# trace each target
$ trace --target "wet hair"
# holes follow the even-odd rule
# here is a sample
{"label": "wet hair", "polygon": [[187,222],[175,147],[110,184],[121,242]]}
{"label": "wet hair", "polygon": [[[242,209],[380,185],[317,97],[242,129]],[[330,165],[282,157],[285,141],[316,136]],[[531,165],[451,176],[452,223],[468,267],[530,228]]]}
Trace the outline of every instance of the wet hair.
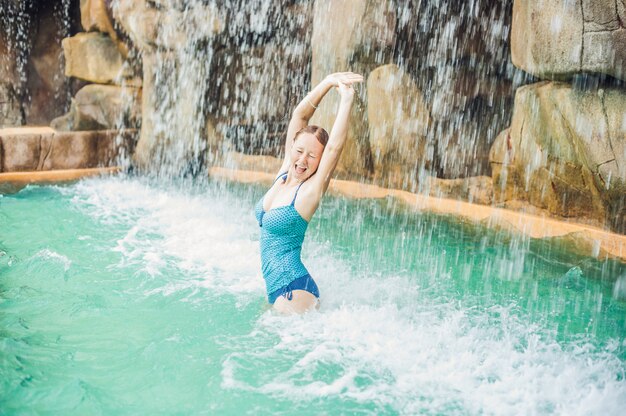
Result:
{"label": "wet hair", "polygon": [[320,143],[325,147],[328,141],[329,136],[325,129],[321,127],[313,125],[308,125],[298,131],[294,137],[294,143],[300,134],[304,133],[308,133],[314,135],[318,141]]}

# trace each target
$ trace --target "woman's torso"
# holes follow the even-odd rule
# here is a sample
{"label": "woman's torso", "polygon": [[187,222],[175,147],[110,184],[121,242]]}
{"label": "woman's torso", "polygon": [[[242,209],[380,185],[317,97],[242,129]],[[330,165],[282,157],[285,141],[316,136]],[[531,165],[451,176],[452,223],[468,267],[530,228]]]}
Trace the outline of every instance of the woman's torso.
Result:
{"label": "woman's torso", "polygon": [[[275,207],[265,211],[263,204],[265,196],[259,200],[255,208],[255,215],[261,229],[260,246],[263,276],[266,282],[267,293],[269,294],[289,284],[297,278],[307,275],[308,273],[301,260],[301,249],[308,223],[298,212],[295,207],[295,202],[300,185],[296,190],[291,204]],[[279,176],[278,180],[287,174]]]}

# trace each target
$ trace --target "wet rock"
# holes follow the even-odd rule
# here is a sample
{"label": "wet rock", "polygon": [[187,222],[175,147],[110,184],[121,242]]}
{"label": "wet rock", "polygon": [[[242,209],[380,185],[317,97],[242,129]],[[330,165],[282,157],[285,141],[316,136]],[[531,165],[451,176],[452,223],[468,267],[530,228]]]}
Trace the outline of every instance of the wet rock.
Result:
{"label": "wet rock", "polygon": [[196,42],[213,37],[224,29],[224,23],[216,8],[212,5],[199,1],[181,3],[137,0],[116,2],[112,12],[115,19],[124,31],[131,39],[136,46],[143,50],[155,48],[175,49]]}
{"label": "wet rock", "polygon": [[72,37],[63,39],[62,44],[65,57],[65,75],[69,77],[73,77],[92,82],[104,84],[116,82],[117,83],[121,82],[122,78],[132,76],[132,72],[128,68],[123,66],[123,58],[117,47],[110,37],[98,32],[92,32],[90,33],[80,33]]}
{"label": "wet rock", "polygon": [[618,88],[609,88],[592,91],[577,90],[564,83],[543,82],[522,87],[517,91],[511,128],[498,136],[489,153],[496,201],[502,203],[512,200],[526,201],[553,214],[565,217],[585,218],[620,232],[626,230],[626,123],[623,115],[626,104],[626,93]]}
{"label": "wet rock", "polygon": [[128,47],[125,42],[121,39],[116,30],[112,18],[112,12],[110,8],[110,1],[102,0],[80,0],[80,6],[81,24],[84,30],[88,32],[95,31],[107,34],[125,59],[128,54]]}
{"label": "wet rock", "polygon": [[52,121],[51,126],[56,129],[64,131],[95,130],[104,130],[117,129],[123,126],[129,128],[137,128],[141,123],[141,89],[108,85],[91,84],[82,88],[76,95],[72,101],[69,113]]}
{"label": "wet rock", "polygon": [[568,79],[579,72],[592,72],[610,75],[622,80],[626,79],[626,32],[622,15],[624,8],[623,2],[614,0],[548,1],[544,0],[532,2],[516,0],[514,4],[511,40],[512,60],[516,66],[538,77],[553,79]]}
{"label": "wet rock", "polygon": [[0,127],[18,126],[24,124],[24,119],[19,94],[20,77],[17,67],[18,58],[17,57],[17,52],[9,40],[7,34],[4,30],[0,30]]}
{"label": "wet rock", "polygon": [[15,90],[12,84],[0,82],[0,127],[18,126],[23,124],[23,116],[21,110],[21,106]]}
{"label": "wet rock", "polygon": [[127,154],[133,146],[136,134],[135,130],[127,130],[123,132],[109,131],[57,132],[49,128],[21,128],[0,130],[0,171],[5,172],[32,171],[83,168],[88,168],[104,166],[111,166],[117,163],[119,155]]}
{"label": "wet rock", "polygon": [[429,169],[432,162],[432,152],[428,152],[426,135],[431,121],[429,112],[422,99],[422,95],[412,78],[396,65],[389,64],[373,70],[367,80],[369,135],[369,142],[374,164],[374,178],[381,178],[390,185],[405,184],[404,189],[414,189],[419,169]]}
{"label": "wet rock", "polygon": [[0,168],[2,172],[25,171],[37,170],[41,155],[41,150],[42,134],[36,133],[24,134],[4,134],[0,136],[2,152],[0,153],[1,159]]}
{"label": "wet rock", "polygon": [[435,197],[461,200],[484,205],[490,205],[493,201],[493,185],[492,178],[487,176],[476,176],[474,177],[452,179],[444,179],[433,177],[422,178],[422,182],[419,186],[418,191]]}
{"label": "wet rock", "polygon": [[[389,2],[381,2],[370,0],[359,0],[347,2],[336,0],[320,0],[315,2],[312,41],[312,85],[319,83],[327,74],[349,70],[362,74],[367,78],[373,69],[390,61],[390,53],[394,44],[396,19],[395,10]],[[366,95],[358,92],[355,99],[347,141],[337,168],[339,174],[362,177],[370,174],[373,170],[368,138],[369,130],[363,112],[367,110]],[[338,95],[331,91],[324,100],[312,120],[312,124],[320,125],[330,131],[333,123],[338,102]]]}

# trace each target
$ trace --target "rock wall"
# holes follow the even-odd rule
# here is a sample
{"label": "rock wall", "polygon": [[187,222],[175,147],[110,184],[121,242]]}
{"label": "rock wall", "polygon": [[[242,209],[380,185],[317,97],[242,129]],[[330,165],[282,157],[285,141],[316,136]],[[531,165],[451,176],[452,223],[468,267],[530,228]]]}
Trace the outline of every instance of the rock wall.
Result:
{"label": "rock wall", "polygon": [[0,172],[12,172],[104,167],[114,165],[123,153],[131,151],[136,131],[128,130],[122,133],[108,130],[100,131],[68,132],[57,132],[50,128],[18,128],[14,129],[0,129]]}
{"label": "rock wall", "polygon": [[515,110],[511,127],[499,136],[491,150],[490,160],[492,165],[496,201],[506,203],[510,201],[526,201],[553,214],[570,218],[585,218],[598,225],[606,225],[623,233],[626,229],[626,126],[624,122],[624,112],[626,108],[626,91],[619,88],[611,88],[586,91],[576,90],[566,83],[543,82],[519,88],[516,94]]}
{"label": "rock wall", "polygon": [[622,0],[548,0],[526,1],[516,0],[514,4],[511,44],[513,64],[540,78],[570,80],[574,75],[586,72],[604,74],[626,81],[626,3]]}
{"label": "rock wall", "polygon": [[[514,64],[534,75],[550,79],[575,80],[571,83],[557,82],[540,82],[517,89],[511,127],[501,133],[491,149],[490,157],[496,202],[508,206],[530,206],[545,210],[550,214],[570,218],[585,219],[590,222],[626,234],[626,89],[623,82],[626,50],[623,1],[588,1],[528,2],[515,0],[511,44]],[[577,77],[585,82],[576,82]]]}
{"label": "rock wall", "polygon": [[[6,82],[0,89],[2,100],[0,118],[4,125],[39,124],[50,124],[55,128],[28,127],[13,129],[0,129],[0,172],[100,167],[114,165],[132,152],[141,117],[140,108],[141,92],[134,68],[127,64],[125,57],[127,52],[116,32],[111,32],[112,24],[106,12],[106,1],[83,0],[67,2],[10,2],[0,10],[8,23],[0,35],[1,62]],[[81,19],[87,30],[100,29],[108,32],[77,33]],[[69,113],[56,117],[69,108]]]}
{"label": "rock wall", "polygon": [[61,46],[61,39],[79,30],[79,13],[78,0],[63,1],[55,0],[46,2],[5,0],[0,7],[0,19],[3,23],[0,27],[0,127],[16,126],[24,124],[47,124],[53,118],[62,114],[69,105],[71,96],[81,86],[81,82],[73,81],[63,76],[63,66]]}

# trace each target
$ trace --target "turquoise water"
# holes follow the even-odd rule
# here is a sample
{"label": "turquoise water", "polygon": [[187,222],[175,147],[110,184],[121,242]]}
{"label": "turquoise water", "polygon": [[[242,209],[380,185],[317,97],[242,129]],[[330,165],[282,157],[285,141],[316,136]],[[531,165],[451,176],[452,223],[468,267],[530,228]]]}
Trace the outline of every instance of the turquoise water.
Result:
{"label": "turquoise water", "polygon": [[619,283],[626,270],[624,264],[575,255],[564,244],[531,240],[442,217],[411,212],[390,200],[364,202],[327,197],[310,225],[302,256],[323,294],[321,311],[304,316],[281,317],[266,308],[263,282],[259,274],[258,231],[251,208],[264,191],[259,186],[217,184],[158,184],[142,178],[89,179],[66,187],[29,187],[16,194],[0,196],[0,414],[436,414],[621,414],[626,403],[626,306]]}

